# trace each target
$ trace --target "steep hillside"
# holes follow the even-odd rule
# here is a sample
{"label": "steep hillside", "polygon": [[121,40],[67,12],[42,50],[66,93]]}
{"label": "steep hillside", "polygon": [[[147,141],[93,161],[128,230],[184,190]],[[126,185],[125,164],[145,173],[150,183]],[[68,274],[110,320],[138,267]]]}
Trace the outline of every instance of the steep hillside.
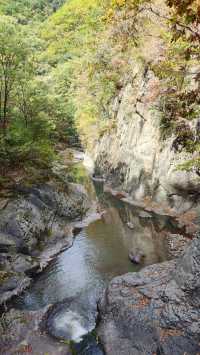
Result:
{"label": "steep hillside", "polygon": [[[163,2],[157,1],[150,6],[146,4],[143,9],[137,16],[137,46],[132,46],[125,62],[120,62],[120,56],[124,56],[124,52],[119,52],[113,56],[114,65],[125,72],[120,77],[115,94],[109,105],[107,125],[94,144],[94,151],[93,155],[96,162],[97,171],[111,181],[114,187],[124,189],[139,201],[144,200],[153,200],[182,211],[192,206],[200,187],[198,167],[199,147],[199,133],[198,129],[199,121],[199,84],[197,78],[199,67],[195,62],[197,58],[185,62],[184,51],[188,48],[182,37],[176,41],[172,42],[173,35],[170,31],[169,23],[170,13],[168,8],[163,6]],[[126,24],[125,20],[121,22],[121,26]],[[127,56],[127,47],[125,51]]]}
{"label": "steep hillside", "polygon": [[[0,185],[4,183],[8,175],[13,174],[13,170],[21,170],[21,174],[26,174],[25,169],[31,170],[36,167],[36,176],[38,168],[49,168],[56,157],[55,150],[57,143],[71,144],[77,141],[77,135],[74,123],[73,108],[69,102],[67,90],[70,84],[70,79],[65,65],[57,66],[51,59],[51,53],[49,57],[45,56],[47,45],[41,33],[41,28],[62,3],[62,1],[27,1],[23,0],[13,1],[1,1],[0,2],[0,144]],[[60,63],[65,64],[60,56]]]}
{"label": "steep hillside", "polygon": [[97,174],[103,175],[116,188],[125,190],[138,200],[155,201],[182,211],[193,205],[199,190],[199,101],[199,50],[200,46],[199,21],[199,6],[197,1],[187,1],[181,5],[175,1],[154,0],[150,1],[140,0],[114,1],[92,1],[70,0],[44,24],[42,35],[47,44],[47,49],[43,55],[50,65],[63,70],[67,73],[69,85],[66,92],[68,96],[68,104],[75,119],[84,146],[95,161]]}
{"label": "steep hillside", "polygon": [[[96,171],[111,181],[113,186],[127,191],[137,200],[153,200],[158,202],[165,201],[167,206],[185,210],[192,205],[198,194],[200,161],[199,154],[199,113],[200,96],[199,91],[199,51],[200,45],[199,22],[199,8],[198,1],[184,1],[181,5],[178,1],[150,0],[108,0],[103,2],[98,0],[69,0],[52,15],[48,17],[63,1],[43,1],[25,2],[21,0],[16,2],[1,0],[0,8],[5,14],[14,16],[18,21],[17,27],[26,27],[28,44],[34,43],[33,70],[31,84],[37,85],[38,92],[35,98],[35,106],[40,95],[40,107],[38,119],[45,123],[49,139],[52,137],[66,142],[68,136],[76,139],[75,120],[83,145],[95,161]],[[14,118],[8,125],[12,132],[12,122],[19,118],[22,126],[24,113],[20,111],[18,102],[13,106],[13,97],[8,108]],[[39,23],[31,34],[30,23],[32,18]],[[38,86],[43,88],[42,96]],[[26,94],[34,96],[32,91]],[[14,95],[19,91],[18,86]],[[183,200],[188,202],[182,205]]]}
{"label": "steep hillside", "polygon": [[82,66],[76,73],[75,85],[76,118],[83,141],[96,163],[96,171],[111,181],[112,186],[128,191],[137,200],[153,200],[179,210],[185,210],[192,206],[198,195],[199,185],[199,63],[198,65],[200,44],[199,23],[199,6],[197,1],[186,2],[181,6],[176,2],[156,1],[113,1],[111,5],[104,9],[103,28],[89,52],[83,53]]}

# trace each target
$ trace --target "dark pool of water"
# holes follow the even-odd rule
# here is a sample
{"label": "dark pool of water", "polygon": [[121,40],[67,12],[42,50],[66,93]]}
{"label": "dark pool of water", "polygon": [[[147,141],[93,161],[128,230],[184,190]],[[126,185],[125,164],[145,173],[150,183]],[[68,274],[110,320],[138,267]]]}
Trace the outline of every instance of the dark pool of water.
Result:
{"label": "dark pool of water", "polygon": [[[169,218],[146,213],[140,209],[131,207],[103,192],[103,188],[101,184],[93,186],[91,181],[89,187],[92,198],[97,199],[101,210],[105,210],[102,218],[92,223],[78,234],[75,240],[72,248],[65,251],[61,254],[46,268],[44,272],[37,277],[31,287],[18,299],[17,307],[25,309],[34,310],[39,309],[49,304],[54,304],[55,306],[47,322],[47,326],[49,333],[58,338],[71,339],[77,342],[81,340],[82,336],[95,328],[97,312],[97,302],[104,288],[113,277],[129,272],[134,272],[147,265],[163,261],[167,259],[167,253],[165,245],[166,230],[175,230],[172,222]],[[145,256],[142,265],[138,266],[132,264],[127,256],[131,250],[134,252],[141,250]],[[88,177],[86,174],[87,186],[88,188]],[[80,175],[83,180],[83,174]]]}

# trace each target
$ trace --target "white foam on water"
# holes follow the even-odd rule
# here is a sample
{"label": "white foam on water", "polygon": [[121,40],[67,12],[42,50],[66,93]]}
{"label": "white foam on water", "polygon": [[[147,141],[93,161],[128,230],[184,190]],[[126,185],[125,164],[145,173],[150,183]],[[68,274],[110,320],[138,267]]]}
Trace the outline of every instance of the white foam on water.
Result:
{"label": "white foam on water", "polygon": [[68,311],[68,312],[63,314],[59,314],[54,320],[54,326],[59,332],[59,330],[67,334],[67,337],[71,340],[78,343],[82,340],[83,336],[87,334],[88,330],[82,326],[81,322],[82,320],[81,316],[76,313],[72,311]]}

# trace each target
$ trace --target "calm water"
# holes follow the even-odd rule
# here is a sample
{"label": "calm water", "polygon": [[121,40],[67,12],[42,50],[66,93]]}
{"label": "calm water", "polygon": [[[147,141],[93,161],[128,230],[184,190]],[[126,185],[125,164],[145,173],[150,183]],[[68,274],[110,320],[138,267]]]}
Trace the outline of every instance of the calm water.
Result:
{"label": "calm water", "polygon": [[[77,164],[76,169],[76,174],[81,169],[80,177],[82,182],[84,182],[93,199],[98,200],[99,208],[104,211],[102,218],[92,223],[86,228],[82,230],[75,240],[72,248],[67,250],[61,254],[46,268],[44,272],[37,277],[31,288],[26,291],[18,300],[18,307],[33,310],[39,309],[47,305],[51,304],[55,305],[47,321],[47,327],[50,334],[59,338],[70,339],[79,342],[83,335],[95,328],[97,312],[97,302],[104,288],[113,277],[129,272],[134,272],[147,265],[162,261],[167,259],[165,243],[166,230],[174,231],[174,227],[169,218],[148,214],[140,209],[131,207],[117,200],[103,192],[103,187],[100,183],[94,186],[81,166]],[[136,252],[139,248],[146,255],[142,265],[138,266],[133,265],[129,260],[128,255],[130,251]]]}

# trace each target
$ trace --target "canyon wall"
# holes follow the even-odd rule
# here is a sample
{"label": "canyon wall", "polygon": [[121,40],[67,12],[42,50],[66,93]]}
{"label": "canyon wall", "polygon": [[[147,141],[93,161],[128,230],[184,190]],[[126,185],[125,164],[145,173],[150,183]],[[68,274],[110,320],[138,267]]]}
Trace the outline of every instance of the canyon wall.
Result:
{"label": "canyon wall", "polygon": [[[111,183],[112,187],[129,192],[135,200],[152,200],[181,212],[189,209],[195,204],[199,190],[200,182],[198,173],[195,169],[188,171],[179,169],[182,164],[193,159],[197,152],[188,152],[183,146],[179,135],[177,139],[176,129],[163,139],[162,114],[159,109],[160,101],[170,90],[175,92],[178,88],[169,86],[169,82],[159,79],[151,68],[164,59],[166,48],[160,34],[161,29],[167,33],[168,29],[164,19],[167,10],[157,4],[153,12],[159,11],[160,17],[147,10],[143,18],[148,17],[148,24],[138,26],[138,32],[142,40],[139,48],[140,58],[134,57],[129,57],[129,70],[126,74],[126,80],[122,80],[123,84],[119,89],[109,108],[109,114],[113,126],[94,141],[91,154],[95,162],[97,175],[102,175]],[[176,125],[184,126],[183,136],[187,130],[193,132],[193,139],[199,139],[196,135],[198,128],[198,117],[185,123],[183,118]],[[190,74],[190,82],[185,90],[195,90],[198,85]]]}

